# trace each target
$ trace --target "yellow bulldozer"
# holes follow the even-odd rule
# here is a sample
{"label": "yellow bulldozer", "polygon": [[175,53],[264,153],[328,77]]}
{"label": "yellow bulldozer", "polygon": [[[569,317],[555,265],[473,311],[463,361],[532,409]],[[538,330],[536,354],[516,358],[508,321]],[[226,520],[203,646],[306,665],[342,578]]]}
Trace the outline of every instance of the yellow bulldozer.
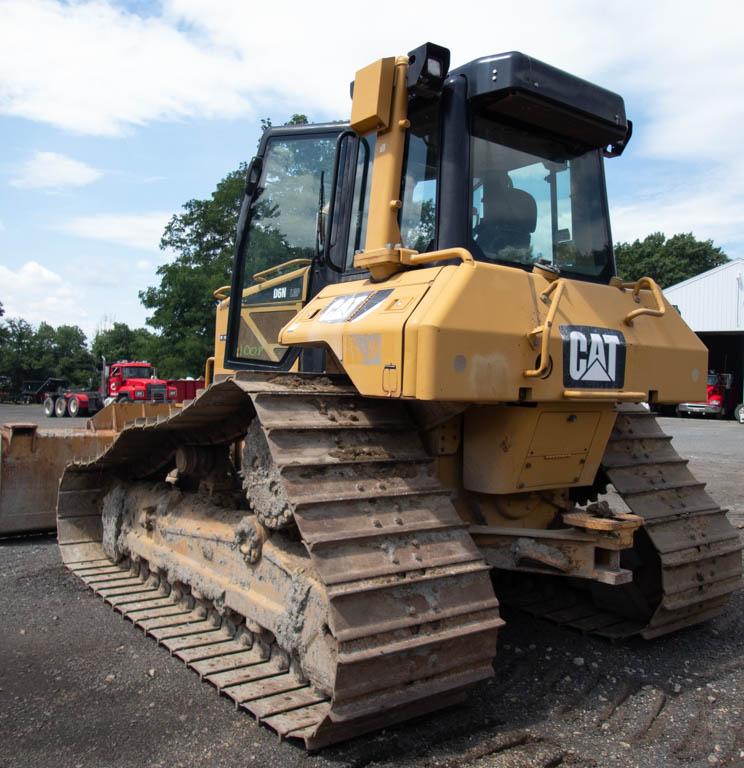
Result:
{"label": "yellow bulldozer", "polygon": [[628,284],[616,277],[602,163],[621,154],[632,133],[620,96],[517,52],[486,56],[450,71],[447,49],[428,43],[403,56],[381,59],[355,74],[350,123],[267,129],[249,169],[238,227],[232,285],[218,290],[217,329],[208,387],[194,402],[171,416],[139,420],[120,431],[101,454],[67,464],[56,503],[62,561],[103,599],[240,706],[282,735],[314,749],[451,705],[492,674],[502,600],[562,625],[609,638],[654,638],[718,615],[741,579],[741,545],[736,532],[642,403],[675,403],[703,397],[708,353],[649,277]]}

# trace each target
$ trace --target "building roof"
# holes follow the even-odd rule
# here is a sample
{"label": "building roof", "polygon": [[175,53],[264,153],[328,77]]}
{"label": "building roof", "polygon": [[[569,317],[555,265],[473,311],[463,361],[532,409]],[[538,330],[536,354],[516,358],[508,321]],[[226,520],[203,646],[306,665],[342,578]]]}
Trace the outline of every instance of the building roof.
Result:
{"label": "building roof", "polygon": [[664,294],[669,302],[677,307],[685,321],[695,332],[744,332],[744,258],[738,258],[679,283],[664,290]]}

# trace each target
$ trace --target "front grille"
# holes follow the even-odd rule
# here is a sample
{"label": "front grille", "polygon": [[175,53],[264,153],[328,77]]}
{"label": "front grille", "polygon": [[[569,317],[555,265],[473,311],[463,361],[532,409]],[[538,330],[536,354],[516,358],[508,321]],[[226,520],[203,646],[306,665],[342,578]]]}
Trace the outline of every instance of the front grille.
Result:
{"label": "front grille", "polygon": [[166,402],[166,389],[165,385],[159,385],[147,384],[147,400],[155,402]]}

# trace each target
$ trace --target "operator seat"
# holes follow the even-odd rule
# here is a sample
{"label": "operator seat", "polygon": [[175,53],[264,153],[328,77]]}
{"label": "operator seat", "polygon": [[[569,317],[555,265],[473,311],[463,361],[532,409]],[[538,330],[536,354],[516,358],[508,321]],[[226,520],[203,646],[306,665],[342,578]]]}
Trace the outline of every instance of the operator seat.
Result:
{"label": "operator seat", "polygon": [[486,257],[497,260],[501,251],[505,249],[525,250],[525,260],[528,260],[532,234],[536,230],[537,216],[537,207],[535,199],[528,192],[514,188],[512,182],[507,173],[501,172],[497,174],[490,174],[483,179],[483,217],[473,230],[474,238]]}

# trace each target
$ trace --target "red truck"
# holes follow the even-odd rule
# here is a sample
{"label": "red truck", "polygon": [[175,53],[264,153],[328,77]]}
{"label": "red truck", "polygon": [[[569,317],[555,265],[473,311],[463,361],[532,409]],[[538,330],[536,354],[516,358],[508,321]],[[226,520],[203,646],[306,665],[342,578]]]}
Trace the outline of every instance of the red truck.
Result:
{"label": "red truck", "polygon": [[198,387],[204,387],[203,380],[165,380],[156,378],[155,373],[150,363],[141,361],[119,361],[108,365],[104,362],[101,372],[101,387],[97,390],[59,390],[47,393],[44,402],[44,412],[48,417],[79,416],[91,416],[111,402],[169,402],[174,403],[194,398]]}
{"label": "red truck", "polygon": [[736,399],[732,387],[732,373],[718,373],[711,371],[707,378],[707,394],[706,401],[681,403],[677,406],[677,413],[681,415],[706,415],[718,418],[724,418],[733,414],[736,408]]}

